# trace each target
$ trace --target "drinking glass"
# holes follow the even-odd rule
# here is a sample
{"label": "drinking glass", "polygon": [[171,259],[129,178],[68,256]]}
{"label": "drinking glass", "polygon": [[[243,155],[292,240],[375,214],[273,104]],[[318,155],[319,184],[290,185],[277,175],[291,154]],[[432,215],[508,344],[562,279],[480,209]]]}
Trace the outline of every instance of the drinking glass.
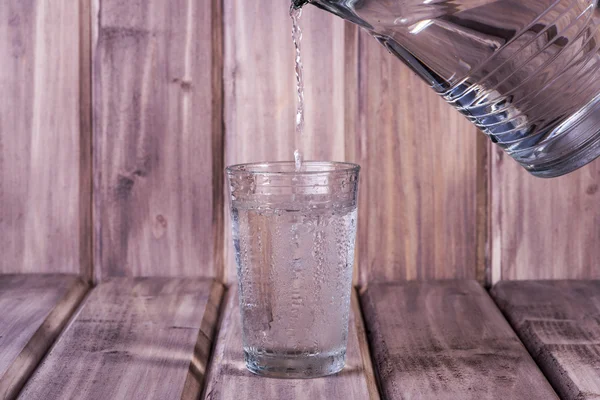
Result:
{"label": "drinking glass", "polygon": [[357,197],[359,166],[351,163],[305,161],[299,171],[292,162],[266,162],[231,166],[226,168],[231,198],[231,211],[234,247],[236,256],[245,363],[250,372],[269,377],[308,378],[328,375],[340,371],[345,364],[357,218]]}

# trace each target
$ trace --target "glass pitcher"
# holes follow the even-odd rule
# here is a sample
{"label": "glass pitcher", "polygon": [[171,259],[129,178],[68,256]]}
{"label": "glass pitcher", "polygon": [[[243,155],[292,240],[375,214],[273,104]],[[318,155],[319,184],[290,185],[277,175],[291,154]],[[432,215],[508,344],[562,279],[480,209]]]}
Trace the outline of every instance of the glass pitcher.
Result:
{"label": "glass pitcher", "polygon": [[297,8],[309,3],[361,26],[430,85],[439,94],[532,174],[541,177],[553,177],[568,173],[590,162],[600,154],[600,12],[596,1],[584,0],[293,0],[293,6]]}

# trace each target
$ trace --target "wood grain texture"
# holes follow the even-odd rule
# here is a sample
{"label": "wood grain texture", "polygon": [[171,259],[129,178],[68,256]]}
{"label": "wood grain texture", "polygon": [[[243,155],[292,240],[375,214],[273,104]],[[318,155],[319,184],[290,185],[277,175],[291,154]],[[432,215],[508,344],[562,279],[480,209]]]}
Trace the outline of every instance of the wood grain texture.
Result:
{"label": "wood grain texture", "polygon": [[371,284],[361,296],[361,300],[375,368],[382,391],[382,398],[391,399],[557,399],[555,393],[489,296],[476,281],[442,281],[425,283],[413,282],[403,283]]}
{"label": "wood grain texture", "polygon": [[89,109],[84,108],[89,95],[85,81],[89,60],[86,64],[85,30],[81,25],[87,6],[86,1],[7,0],[0,7],[0,247],[2,254],[0,261],[0,273],[68,273],[89,275],[91,266],[90,166],[89,131]]}
{"label": "wood grain texture", "polygon": [[114,278],[100,285],[94,289],[74,319],[38,368],[21,393],[19,398],[24,399],[176,399],[194,399],[198,397],[202,383],[223,288],[213,281],[184,278],[142,278],[132,279]]}
{"label": "wood grain texture", "polygon": [[600,256],[600,206],[600,162],[594,162],[570,174],[558,178],[542,179],[531,176],[499,149],[495,149],[493,154],[492,171],[492,231],[491,235],[492,251],[491,257],[493,280],[560,279],[600,279],[600,270],[597,266],[597,261]]}
{"label": "wood grain texture", "polygon": [[600,399],[600,281],[572,281],[504,281],[497,284],[492,291],[492,295],[558,393],[566,400],[583,400]]}
{"label": "wood grain texture", "polygon": [[[302,49],[305,83],[305,111],[306,123],[304,136],[297,141],[294,132],[296,97],[294,63],[294,51],[291,35],[292,24],[289,15],[290,1],[266,0],[258,2],[250,2],[243,0],[224,0],[224,37],[225,41],[224,74],[224,116],[226,135],[225,161],[227,165],[257,161],[293,160],[294,149],[299,148],[304,154],[304,159],[333,160],[341,161],[345,159],[345,135],[354,135],[355,127],[345,125],[346,62],[345,57],[347,25],[343,20],[313,7],[304,7],[301,19],[303,34]],[[235,264],[230,233],[230,219],[226,212],[226,281],[233,282],[235,278]]]}
{"label": "wood grain texture", "polygon": [[475,278],[477,274],[477,230],[478,224],[477,195],[481,185],[478,175],[479,161],[476,135],[481,135],[467,120],[448,105],[404,65],[364,32],[360,32],[360,88],[359,92],[360,132],[356,153],[357,161],[363,166],[359,212],[359,263],[361,267],[361,283],[383,281]]}
{"label": "wood grain texture", "polygon": [[98,279],[113,276],[167,276],[210,277],[217,276],[220,270],[220,245],[222,238],[222,140],[220,4],[217,0],[138,1],[110,0],[96,0],[94,7],[93,75],[95,220],[96,275]]}
{"label": "wood grain texture", "polygon": [[492,143],[486,135],[479,133],[476,137],[477,171],[476,180],[476,274],[475,279],[487,289],[491,288],[492,282],[492,275],[490,257],[491,249],[490,232],[491,211],[490,204],[491,185],[490,172],[490,156]]}
{"label": "wood grain texture", "polygon": [[85,294],[87,287],[77,276],[56,274],[54,275],[29,274],[25,275],[0,275],[0,335],[0,399],[11,399],[15,397],[56,338]]}
{"label": "wood grain texture", "polygon": [[231,289],[226,296],[225,309],[217,341],[207,377],[207,382],[203,398],[207,400],[217,400],[255,398],[263,400],[296,399],[379,399],[361,319],[357,299],[353,299],[351,313],[346,366],[342,372],[328,377],[312,379],[276,379],[259,377],[249,372],[245,366],[242,345],[242,333],[237,290]]}

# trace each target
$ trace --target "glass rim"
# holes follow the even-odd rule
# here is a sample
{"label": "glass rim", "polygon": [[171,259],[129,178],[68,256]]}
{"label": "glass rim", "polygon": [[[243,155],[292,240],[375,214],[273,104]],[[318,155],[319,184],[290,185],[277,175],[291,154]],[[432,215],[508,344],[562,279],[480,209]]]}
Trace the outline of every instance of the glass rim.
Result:
{"label": "glass rim", "polygon": [[[319,170],[308,170],[296,171],[294,161],[272,161],[245,163],[231,165],[226,167],[225,170],[229,175],[242,174],[276,176],[309,175],[327,175],[345,173],[358,173],[361,168],[358,164],[348,162],[330,161],[320,161],[309,160],[302,161],[303,165],[312,166],[322,166],[326,168]],[[280,169],[268,170],[269,167],[294,167],[288,170]]]}

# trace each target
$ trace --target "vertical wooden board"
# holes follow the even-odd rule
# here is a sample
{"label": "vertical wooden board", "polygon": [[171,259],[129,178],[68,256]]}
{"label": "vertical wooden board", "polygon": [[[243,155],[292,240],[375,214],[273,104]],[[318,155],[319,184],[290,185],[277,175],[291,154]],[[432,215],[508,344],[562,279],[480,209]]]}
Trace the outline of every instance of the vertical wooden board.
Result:
{"label": "vertical wooden board", "polygon": [[218,0],[156,0],[146,1],[96,0],[93,18],[94,29],[93,58],[94,157],[96,238],[95,242],[97,271],[103,276],[216,276],[220,271],[218,249],[221,238],[222,154],[220,5]]}
{"label": "vertical wooden board", "polygon": [[[302,49],[305,83],[305,135],[298,141],[294,133],[296,102],[296,84],[294,68],[294,51],[291,35],[292,24],[289,15],[290,1],[272,0],[250,2],[243,0],[224,0],[224,113],[226,146],[224,162],[228,165],[246,162],[292,160],[295,147],[303,151],[305,159],[332,160],[345,160],[345,136],[354,134],[354,126],[345,126],[345,107],[346,79],[345,47],[346,23],[341,19],[310,6],[304,7],[301,22],[303,32]],[[225,235],[226,251],[226,280],[231,282],[235,275],[235,263],[231,241],[229,212],[226,211]]]}
{"label": "vertical wooden board", "polygon": [[486,167],[479,164],[477,137],[480,133],[462,116],[448,105],[411,71],[364,32],[360,34],[360,84],[359,88],[360,138],[357,142],[356,156],[363,167],[359,219],[359,260],[362,284],[373,281],[475,278],[477,258],[477,191],[480,187],[478,169]]}
{"label": "vertical wooden board", "polygon": [[89,130],[86,124],[89,111],[86,107],[88,92],[86,85],[87,52],[83,14],[88,10],[86,1],[7,0],[0,7],[0,247],[2,254],[0,261],[0,273],[28,272],[81,273],[88,275],[90,266],[90,181]]}
{"label": "vertical wooden board", "polygon": [[493,281],[537,279],[600,279],[600,271],[597,267],[597,261],[600,256],[600,190],[600,161],[594,162],[570,174],[561,177],[549,179],[536,178],[528,173],[499,149],[495,149],[493,154],[492,169],[492,220],[491,224],[492,264]]}

